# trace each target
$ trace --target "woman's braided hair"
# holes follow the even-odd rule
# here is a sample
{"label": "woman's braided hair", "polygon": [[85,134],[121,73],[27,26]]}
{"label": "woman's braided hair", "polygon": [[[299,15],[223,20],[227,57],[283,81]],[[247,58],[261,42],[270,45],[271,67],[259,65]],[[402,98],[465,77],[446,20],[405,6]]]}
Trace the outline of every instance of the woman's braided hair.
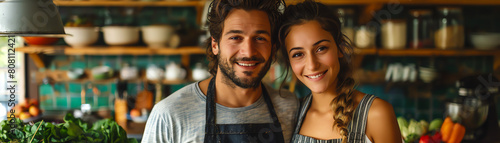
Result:
{"label": "woman's braided hair", "polygon": [[310,0],[305,0],[307,1],[295,5],[291,5],[287,7],[282,17],[282,25],[279,30],[279,35],[280,53],[284,61],[282,61],[285,65],[285,80],[288,75],[288,72],[291,66],[290,61],[287,55],[286,46],[284,42],[290,31],[290,27],[314,20],[320,23],[321,27],[332,35],[337,45],[338,49],[344,56],[338,59],[341,67],[337,76],[337,90],[338,96],[332,100],[330,104],[334,114],[334,124],[332,128],[338,127],[339,128],[343,143],[347,143],[348,132],[347,127],[353,116],[354,108],[353,89],[355,85],[355,81],[352,77],[352,72],[351,57],[353,53],[353,49],[349,42],[347,37],[341,32],[341,23],[336,13],[332,12],[327,6]]}

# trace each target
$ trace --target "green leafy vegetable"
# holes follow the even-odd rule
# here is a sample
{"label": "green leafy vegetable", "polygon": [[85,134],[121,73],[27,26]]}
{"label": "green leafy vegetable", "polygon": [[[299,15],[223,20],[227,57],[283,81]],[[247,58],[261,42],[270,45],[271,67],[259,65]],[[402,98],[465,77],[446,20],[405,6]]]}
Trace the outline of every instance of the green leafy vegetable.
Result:
{"label": "green leafy vegetable", "polygon": [[[52,123],[38,122],[32,125],[24,124],[21,119],[4,120],[0,122],[0,142],[8,142],[12,143],[21,142],[30,142],[31,140],[35,143],[58,143],[73,142],[77,143],[81,142],[106,143],[137,143],[137,140],[133,139],[128,139],[125,130],[114,121],[110,119],[99,120],[90,128],[88,124],[68,113],[64,118],[65,123],[53,125]],[[8,123],[12,121],[12,124]]]}

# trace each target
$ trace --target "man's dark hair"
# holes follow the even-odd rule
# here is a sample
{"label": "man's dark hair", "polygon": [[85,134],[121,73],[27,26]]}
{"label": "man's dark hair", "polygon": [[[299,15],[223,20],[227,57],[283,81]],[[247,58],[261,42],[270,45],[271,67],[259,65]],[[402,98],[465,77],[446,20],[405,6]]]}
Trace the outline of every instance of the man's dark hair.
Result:
{"label": "man's dark hair", "polygon": [[279,9],[286,6],[284,0],[213,0],[209,7],[209,12],[207,18],[207,23],[211,37],[206,41],[207,55],[209,62],[209,72],[215,76],[217,72],[218,64],[218,60],[217,55],[213,54],[211,46],[211,38],[215,38],[213,40],[219,44],[222,33],[224,26],[224,22],[227,16],[231,10],[236,9],[242,9],[247,11],[252,10],[258,10],[266,12],[268,16],[271,27],[271,40],[272,46],[271,57],[271,61],[274,61],[275,54],[277,50],[276,44],[277,42],[277,32],[279,24],[279,19],[281,15]]}

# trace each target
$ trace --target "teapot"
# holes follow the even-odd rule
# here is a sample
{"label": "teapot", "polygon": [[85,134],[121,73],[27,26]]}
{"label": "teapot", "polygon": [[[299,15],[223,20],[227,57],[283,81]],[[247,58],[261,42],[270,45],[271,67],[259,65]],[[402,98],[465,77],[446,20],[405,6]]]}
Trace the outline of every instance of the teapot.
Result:
{"label": "teapot", "polygon": [[209,77],[210,77],[210,72],[209,74],[208,70],[203,67],[202,63],[196,63],[196,64],[193,70],[192,71],[192,76],[193,80],[197,81],[205,79]]}
{"label": "teapot", "polygon": [[146,71],[146,78],[149,80],[159,80],[163,79],[164,72],[163,69],[162,69],[155,65],[149,65]]}
{"label": "teapot", "polygon": [[165,71],[165,76],[167,80],[181,80],[185,79],[186,75],[186,70],[181,67],[180,65],[173,62],[169,63],[171,64],[166,65]]}

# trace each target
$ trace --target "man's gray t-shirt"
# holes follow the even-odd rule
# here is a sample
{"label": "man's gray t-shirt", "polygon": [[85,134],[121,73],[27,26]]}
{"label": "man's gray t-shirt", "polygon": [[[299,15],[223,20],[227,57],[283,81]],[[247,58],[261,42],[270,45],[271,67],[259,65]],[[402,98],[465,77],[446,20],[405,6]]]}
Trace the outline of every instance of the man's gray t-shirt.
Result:
{"label": "man's gray t-shirt", "polygon": [[[155,105],[148,119],[142,140],[142,143],[162,143],[166,142],[173,143],[200,142],[204,142],[206,117],[206,97],[199,88],[198,81],[185,87],[175,92]],[[248,107],[230,108],[216,103],[216,124],[234,124],[257,123],[273,123],[263,96],[262,96],[254,103]],[[296,116],[299,106],[299,102],[293,94],[285,90],[281,90],[281,94],[269,86],[265,86],[268,92],[275,109],[283,131],[285,142],[289,142],[296,124]]]}

